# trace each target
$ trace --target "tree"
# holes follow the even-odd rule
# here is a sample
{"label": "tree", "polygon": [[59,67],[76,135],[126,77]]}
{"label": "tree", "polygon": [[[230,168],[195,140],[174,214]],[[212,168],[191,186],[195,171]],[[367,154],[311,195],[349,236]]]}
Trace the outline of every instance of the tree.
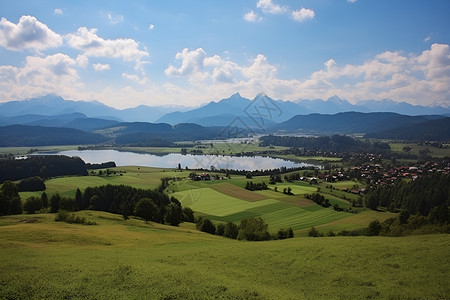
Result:
{"label": "tree", "polygon": [[75,198],[76,205],[78,209],[78,210],[82,210],[86,208],[83,207],[83,199],[82,194],[79,188],[77,188]]}
{"label": "tree", "polygon": [[224,236],[228,238],[235,239],[237,238],[238,233],[239,229],[237,225],[231,222],[229,222],[225,225],[224,232]]}
{"label": "tree", "polygon": [[214,224],[207,218],[203,218],[197,223],[197,227],[200,231],[212,234],[215,234],[216,230],[216,228]]}
{"label": "tree", "polygon": [[314,228],[316,227],[311,227],[310,231],[308,232],[308,236],[311,237],[320,237],[324,235],[320,233],[319,232],[317,229]]}
{"label": "tree", "polygon": [[178,170],[181,170],[181,163],[178,163]]}
{"label": "tree", "polygon": [[49,206],[48,197],[46,193],[44,191],[41,195],[41,199],[42,205],[43,208],[47,208]]}
{"label": "tree", "polygon": [[148,223],[148,221],[155,221],[159,218],[160,213],[159,209],[153,201],[152,199],[148,198],[142,198],[136,203],[135,210],[135,215],[142,218]]}
{"label": "tree", "polygon": [[380,231],[381,231],[382,227],[379,221],[377,220],[373,220],[368,226],[367,231],[367,235],[371,236],[375,236],[379,235]]}
{"label": "tree", "polygon": [[23,208],[28,214],[32,214],[41,209],[42,207],[42,202],[41,198],[35,197],[29,197],[26,201],[23,207]]}
{"label": "tree", "polygon": [[58,193],[54,195],[53,195],[50,200],[50,211],[51,213],[55,213],[59,210],[60,206],[61,197]]}
{"label": "tree", "polygon": [[187,207],[183,207],[182,210],[182,221],[190,222],[194,222],[195,221],[194,214],[193,210],[191,208]]}
{"label": "tree", "polygon": [[22,214],[22,205],[20,197],[18,193],[19,190],[17,184],[10,181],[5,181],[2,186],[0,192],[0,215],[17,214]]}
{"label": "tree", "polygon": [[261,217],[254,217],[244,219],[240,222],[238,235],[237,238],[241,240],[243,239],[251,241],[255,241],[268,240],[270,239],[270,235],[267,230],[268,230],[268,226],[265,222]]}
{"label": "tree", "polygon": [[178,205],[174,203],[171,203],[166,206],[166,212],[164,218],[165,222],[173,226],[178,226],[181,221],[181,217],[182,213],[181,206]]}
{"label": "tree", "polygon": [[224,236],[225,230],[225,225],[223,223],[219,223],[216,228],[216,235],[220,236]]}
{"label": "tree", "polygon": [[10,202],[9,213],[11,215],[18,214],[22,214],[23,210],[22,203],[20,197],[13,197]]}
{"label": "tree", "polygon": [[399,215],[399,220],[401,224],[406,224],[408,221],[408,217],[409,219],[410,214],[408,210],[405,209],[401,211]]}
{"label": "tree", "polygon": [[378,206],[379,202],[378,196],[374,194],[369,194],[368,196],[367,194],[365,201],[366,207],[367,207],[373,210],[376,210]]}
{"label": "tree", "polygon": [[22,180],[18,185],[19,191],[42,191],[46,189],[45,183],[44,182],[42,178],[40,177],[34,176],[36,177],[32,177]]}

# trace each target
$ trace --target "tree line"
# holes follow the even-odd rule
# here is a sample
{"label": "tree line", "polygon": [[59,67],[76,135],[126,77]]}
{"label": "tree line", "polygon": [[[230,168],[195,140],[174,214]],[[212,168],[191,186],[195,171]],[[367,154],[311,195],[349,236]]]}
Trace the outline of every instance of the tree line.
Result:
{"label": "tree line", "polygon": [[83,176],[88,174],[84,161],[78,157],[71,157],[59,155],[44,155],[42,156],[30,156],[25,159],[0,159],[0,183],[9,180],[13,181],[33,177],[38,176],[44,179],[57,176],[75,175],[79,175]]}
{"label": "tree line", "polygon": [[63,197],[57,193],[48,198],[47,194],[43,192],[40,197],[31,197],[26,200],[23,206],[20,198],[18,185],[10,181],[6,181],[2,186],[0,190],[0,215],[21,214],[24,210],[28,213],[34,213],[41,210],[49,211],[55,213],[62,210],[71,212],[88,209],[120,214],[127,220],[130,216],[137,216],[143,218],[146,222],[151,221],[161,223],[165,223],[176,226],[183,221],[194,222],[194,214],[191,208],[186,207],[182,207],[180,202],[175,198],[169,196],[158,188],[153,190],[139,189],[123,185],[107,185],[95,187],[89,187],[83,192],[78,188],[76,192],[75,198]]}
{"label": "tree line", "polygon": [[282,146],[296,148],[302,148],[305,150],[310,150],[328,152],[334,152],[365,153],[382,154],[386,155],[390,153],[390,147],[387,143],[379,142],[372,142],[365,140],[355,139],[351,137],[343,135],[339,135],[315,137],[277,136],[269,135],[260,138],[261,146]]}
{"label": "tree line", "polygon": [[215,235],[221,236],[233,239],[253,241],[262,241],[282,239],[293,238],[294,234],[292,228],[284,229],[279,229],[276,234],[270,234],[268,231],[268,224],[260,217],[252,217],[241,220],[240,224],[238,225],[232,222],[227,222],[226,224],[220,223],[216,225],[208,218],[199,217],[196,221],[196,226],[200,231]]}
{"label": "tree line", "polygon": [[445,210],[450,204],[450,175],[439,173],[435,173],[419,177],[412,181],[399,180],[391,185],[380,186],[369,190],[365,197],[365,203],[367,207],[375,210],[379,207],[383,207],[393,212],[404,210],[408,211],[411,215],[418,214],[424,216],[428,216],[434,210]]}

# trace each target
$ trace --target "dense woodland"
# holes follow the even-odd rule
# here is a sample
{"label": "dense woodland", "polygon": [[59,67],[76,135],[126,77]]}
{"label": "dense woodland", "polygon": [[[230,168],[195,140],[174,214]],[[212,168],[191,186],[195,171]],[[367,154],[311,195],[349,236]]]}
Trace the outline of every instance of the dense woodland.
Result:
{"label": "dense woodland", "polygon": [[270,135],[268,136],[264,136],[260,138],[261,146],[281,146],[297,148],[302,148],[305,150],[310,150],[326,152],[355,153],[365,153],[382,154],[386,155],[390,153],[390,148],[387,143],[377,142],[372,143],[372,142],[355,139],[349,136],[339,135],[315,137],[276,136]]}
{"label": "dense woodland", "polygon": [[398,180],[392,185],[388,185],[382,186],[369,190],[365,198],[366,206],[375,210],[380,206],[386,208],[391,211],[397,211],[402,210],[407,211],[410,215],[419,214],[423,216],[427,216],[438,213],[440,211],[448,216],[447,208],[450,204],[450,175],[438,173],[419,177],[413,181]]}
{"label": "dense woodland", "polygon": [[58,155],[47,156],[31,156],[25,159],[0,159],[0,183],[9,180],[13,181],[38,176],[44,179],[50,177],[72,175],[88,175],[86,166],[83,160],[77,157],[70,157]]}

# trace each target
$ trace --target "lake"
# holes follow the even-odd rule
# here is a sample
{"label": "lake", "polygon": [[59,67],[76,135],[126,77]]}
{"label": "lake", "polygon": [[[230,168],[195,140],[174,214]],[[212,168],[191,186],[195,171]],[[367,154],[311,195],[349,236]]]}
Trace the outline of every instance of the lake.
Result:
{"label": "lake", "polygon": [[182,168],[187,167],[191,169],[195,169],[200,168],[209,169],[213,166],[218,169],[249,170],[247,171],[274,169],[282,167],[291,168],[295,167],[312,166],[312,164],[300,163],[282,159],[258,156],[250,157],[223,156],[217,155],[193,155],[189,154],[183,155],[179,153],[172,153],[165,155],[158,155],[143,153],[128,152],[113,150],[71,150],[48,153],[36,153],[36,155],[57,155],[76,156],[82,159],[87,163],[101,163],[110,161],[114,161],[117,166],[132,166],[130,165],[167,168],[177,168],[180,162]]}

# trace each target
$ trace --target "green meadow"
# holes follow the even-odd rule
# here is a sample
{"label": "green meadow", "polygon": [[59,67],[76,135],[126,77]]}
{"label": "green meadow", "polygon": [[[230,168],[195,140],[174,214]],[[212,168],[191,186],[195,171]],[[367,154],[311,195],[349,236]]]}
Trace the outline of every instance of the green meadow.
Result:
{"label": "green meadow", "polygon": [[[304,194],[310,194],[318,191],[327,198],[332,205],[337,204],[342,208],[347,208],[351,206],[350,202],[342,197],[352,200],[357,196],[339,190],[343,187],[350,188],[355,185],[355,181],[347,181],[334,184],[335,189],[328,188],[326,183],[311,185],[302,181],[277,183],[276,185],[269,185],[269,190],[257,191],[249,191],[243,188],[247,181],[260,182],[269,182],[269,176],[263,176],[247,179],[243,176],[232,175],[230,179],[225,179],[206,181],[194,181],[187,179],[190,171],[170,169],[132,166],[112,168],[116,173],[108,175],[102,170],[103,175],[99,176],[100,170],[95,170],[95,175],[53,178],[46,181],[46,193],[50,196],[56,193],[66,197],[74,197],[78,187],[82,190],[90,186],[99,186],[109,184],[122,185],[129,185],[136,188],[149,189],[157,187],[160,183],[160,179],[164,177],[178,178],[178,180],[171,180],[166,190],[170,196],[176,197],[183,205],[192,208],[199,215],[205,216],[217,222],[238,222],[247,217],[261,217],[268,223],[270,232],[275,232],[281,228],[292,228],[297,235],[306,235],[307,231],[313,226],[324,232],[331,230],[336,231],[362,228],[366,226],[373,220],[377,219],[381,221],[397,215],[387,212],[379,213],[361,208],[357,214],[335,211],[332,207],[324,208],[307,199]],[[41,192],[20,192],[23,201],[31,196],[40,196]],[[287,195],[282,192],[290,186],[294,195]],[[222,178],[223,174],[217,174]]]}
{"label": "green meadow", "polygon": [[449,235],[431,235],[396,238],[380,237],[348,237],[314,238],[300,237],[284,240],[261,242],[252,242],[232,240],[199,232],[188,222],[176,227],[144,222],[133,218],[126,221],[120,216],[102,212],[84,211],[77,213],[98,224],[90,226],[54,222],[54,214],[23,215],[0,217],[0,266],[0,299],[209,299],[213,298],[230,299],[447,299],[450,294],[450,286],[448,250],[450,246]]}

